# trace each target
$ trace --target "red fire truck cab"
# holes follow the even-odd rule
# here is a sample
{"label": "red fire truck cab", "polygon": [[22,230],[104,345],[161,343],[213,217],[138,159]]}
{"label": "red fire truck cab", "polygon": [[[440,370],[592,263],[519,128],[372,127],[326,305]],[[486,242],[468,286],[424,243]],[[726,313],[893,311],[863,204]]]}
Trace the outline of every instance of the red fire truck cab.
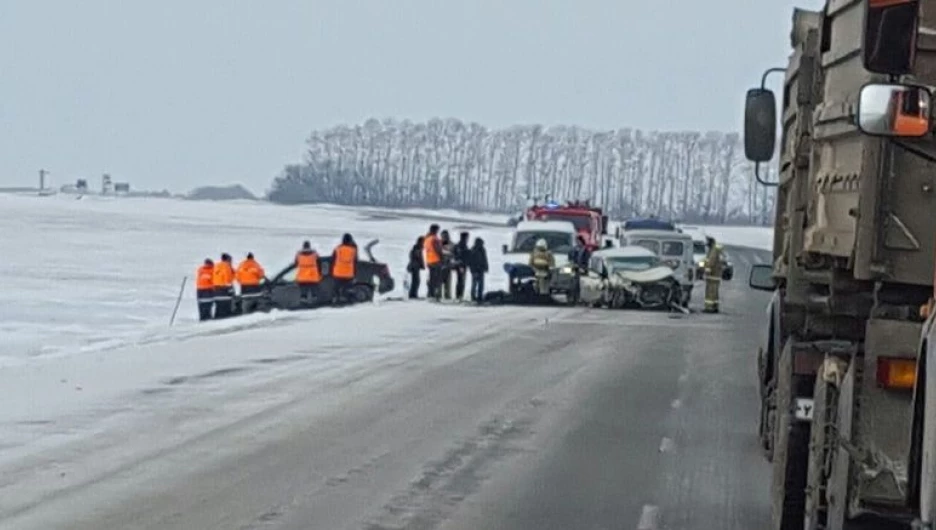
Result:
{"label": "red fire truck cab", "polygon": [[571,201],[563,204],[553,201],[549,201],[544,204],[535,204],[526,209],[525,216],[526,220],[548,221],[553,220],[571,222],[575,227],[577,232],[584,237],[587,247],[591,250],[601,249],[602,245],[602,236],[607,235],[608,223],[608,217],[603,214],[602,208],[589,205],[589,201]]}

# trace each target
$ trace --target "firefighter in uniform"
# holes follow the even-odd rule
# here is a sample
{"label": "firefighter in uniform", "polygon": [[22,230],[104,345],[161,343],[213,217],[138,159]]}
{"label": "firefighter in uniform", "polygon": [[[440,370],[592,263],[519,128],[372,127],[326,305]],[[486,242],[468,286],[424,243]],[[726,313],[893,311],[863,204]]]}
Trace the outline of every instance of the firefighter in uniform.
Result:
{"label": "firefighter in uniform", "polygon": [[317,302],[319,297],[319,286],[322,278],[321,275],[320,261],[318,253],[312,248],[309,241],[304,241],[301,249],[297,254],[295,260],[297,270],[296,281],[300,289],[300,298],[303,303],[310,306]]}
{"label": "firefighter in uniform", "polygon": [[214,271],[214,262],[210,259],[206,258],[203,263],[198,269],[196,273],[196,295],[198,307],[199,319],[201,321],[210,320],[212,317],[212,313],[214,301],[214,285],[213,281]]}
{"label": "firefighter in uniform", "polygon": [[553,254],[549,251],[547,243],[544,239],[539,239],[536,243],[533,251],[530,256],[529,265],[534,269],[535,285],[536,293],[541,296],[549,294],[549,284],[551,271],[555,266],[555,260]]}
{"label": "firefighter in uniform", "polygon": [[265,277],[265,272],[263,268],[255,259],[253,253],[248,253],[246,257],[237,267],[235,276],[237,281],[240,286],[241,293],[242,313],[247,314],[255,311],[260,299],[263,295],[261,282]]}
{"label": "firefighter in uniform", "polygon": [[715,313],[719,312],[719,291],[723,270],[723,263],[722,249],[721,245],[717,245],[713,237],[707,237],[706,240],[708,248],[708,252],[705,259],[704,266],[705,295],[704,302],[704,312],[711,313]]}
{"label": "firefighter in uniform", "polygon": [[336,302],[343,300],[348,301],[348,291],[351,286],[356,275],[357,253],[357,247],[351,235],[347,233],[343,235],[342,243],[335,248],[332,256],[331,275],[335,283],[335,296]]}
{"label": "firefighter in uniform", "polygon": [[234,291],[233,287],[235,276],[232,264],[232,257],[225,253],[221,255],[221,261],[215,264],[213,271],[213,282],[215,309],[214,318],[219,319],[228,317],[233,314],[233,307]]}

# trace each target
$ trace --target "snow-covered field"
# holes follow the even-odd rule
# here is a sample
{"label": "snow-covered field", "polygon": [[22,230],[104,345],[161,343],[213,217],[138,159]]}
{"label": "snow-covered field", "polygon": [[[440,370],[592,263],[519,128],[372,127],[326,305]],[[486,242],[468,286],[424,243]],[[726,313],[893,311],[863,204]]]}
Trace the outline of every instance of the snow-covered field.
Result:
{"label": "snow-covered field", "polygon": [[[64,355],[80,354],[187,336],[205,330],[195,320],[193,273],[202,260],[228,251],[237,261],[252,250],[271,275],[289,263],[303,239],[309,239],[320,252],[330,252],[344,231],[352,233],[360,244],[376,238],[381,241],[373,250],[378,259],[388,261],[398,286],[389,296],[402,296],[408,248],[430,223],[428,219],[388,218],[372,215],[373,209],[355,210],[333,206],[277,206],[259,202],[198,202],[179,200],[59,196],[51,197],[0,195],[0,223],[3,235],[5,289],[0,291],[0,367]],[[509,228],[471,227],[470,219],[502,223],[506,217],[406,209],[405,214],[459,217],[466,222],[440,222],[454,234],[466,225],[472,234],[485,238],[492,267],[487,289],[503,287],[499,247],[507,240]],[[722,241],[769,249],[769,231],[762,228],[715,227],[707,229]],[[189,277],[174,328],[167,326],[184,276]],[[241,326],[241,321],[211,325]],[[263,317],[271,321],[283,317],[275,314]]]}
{"label": "snow-covered field", "polygon": [[[322,252],[330,252],[344,232],[351,232],[360,244],[379,237],[375,257],[388,262],[398,285],[391,297],[402,297],[407,251],[432,221],[407,215],[461,217],[465,222],[445,221],[438,223],[455,234],[464,228],[487,241],[491,270],[487,289],[504,287],[500,246],[508,240],[509,228],[472,226],[470,219],[501,223],[506,216],[461,215],[457,212],[414,211],[376,215],[373,208],[356,210],[331,206],[285,207],[256,202],[199,202],[165,199],[0,195],[0,221],[5,289],[0,290],[0,384],[5,396],[0,402],[0,465],[13,462],[26,452],[91,432],[93,422],[135,409],[130,396],[158,396],[160,386],[195,380],[206,393],[217,375],[242,371],[242,365],[287,370],[292,357],[316,364],[313,372],[327,380],[416,351],[427,334],[441,333],[448,337],[483,333],[519,322],[510,308],[472,308],[386,300],[351,308],[247,316],[226,321],[197,323],[192,281],[188,281],[175,325],[168,325],[183,277],[191,277],[202,260],[227,251],[238,260],[251,250],[271,275],[288,264],[304,238]],[[716,227],[708,230],[725,243],[770,248],[770,229]]]}

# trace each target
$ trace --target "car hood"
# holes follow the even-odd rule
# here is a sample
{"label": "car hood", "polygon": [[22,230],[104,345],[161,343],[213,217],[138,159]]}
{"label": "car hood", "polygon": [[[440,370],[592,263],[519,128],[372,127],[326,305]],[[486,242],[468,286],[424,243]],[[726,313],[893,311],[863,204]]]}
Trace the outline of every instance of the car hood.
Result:
{"label": "car hood", "polygon": [[616,271],[615,274],[621,279],[635,283],[653,283],[673,277],[673,269],[666,266],[662,266],[640,271]]}
{"label": "car hood", "polygon": [[[519,252],[509,252],[504,255],[504,264],[516,264],[529,265],[529,262],[531,253]],[[568,264],[569,260],[567,255],[562,253],[553,254],[556,267],[562,267]]]}

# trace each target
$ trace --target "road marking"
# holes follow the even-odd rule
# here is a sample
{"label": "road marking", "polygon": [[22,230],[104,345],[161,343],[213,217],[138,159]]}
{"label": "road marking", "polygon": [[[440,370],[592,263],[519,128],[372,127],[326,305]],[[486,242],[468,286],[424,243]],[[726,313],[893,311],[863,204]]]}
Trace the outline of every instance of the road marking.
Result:
{"label": "road marking", "polygon": [[640,519],[638,523],[637,530],[655,530],[658,528],[659,508],[653,505],[644,505]]}
{"label": "road marking", "polygon": [[682,404],[681,400],[680,399],[676,399],[671,402],[671,408],[676,409],[677,409],[681,408]]}
{"label": "road marking", "polygon": [[659,448],[659,452],[662,453],[666,452],[670,452],[674,449],[675,445],[673,440],[667,437],[663,437],[661,441]]}

